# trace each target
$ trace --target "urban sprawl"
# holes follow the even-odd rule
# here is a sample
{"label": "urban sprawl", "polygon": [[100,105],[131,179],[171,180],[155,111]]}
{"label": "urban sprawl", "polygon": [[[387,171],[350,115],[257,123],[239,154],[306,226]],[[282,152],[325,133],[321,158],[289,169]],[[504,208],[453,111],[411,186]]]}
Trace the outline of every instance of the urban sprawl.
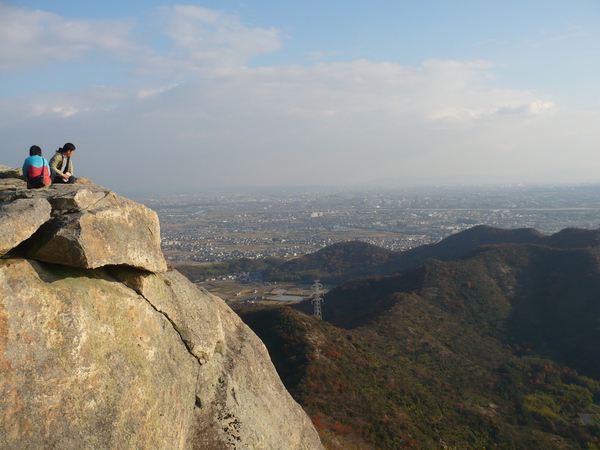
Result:
{"label": "urban sprawl", "polygon": [[591,229],[600,228],[600,185],[533,186],[473,186],[465,187],[349,189],[317,188],[198,193],[181,195],[168,195],[138,199],[157,212],[161,223],[163,251],[173,263],[192,262],[218,262],[242,257],[253,258],[291,258],[316,251],[335,242],[359,240],[392,250],[403,250],[438,241],[452,234],[480,224],[501,228],[533,228],[545,234],[551,234],[570,227]]}

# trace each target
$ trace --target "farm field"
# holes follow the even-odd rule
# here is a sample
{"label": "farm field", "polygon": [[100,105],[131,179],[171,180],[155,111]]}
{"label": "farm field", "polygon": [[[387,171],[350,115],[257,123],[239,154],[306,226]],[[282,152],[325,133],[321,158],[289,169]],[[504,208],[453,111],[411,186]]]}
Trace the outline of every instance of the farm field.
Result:
{"label": "farm field", "polygon": [[[272,283],[268,285],[251,285],[234,280],[214,280],[208,282],[198,283],[198,285],[224,300],[232,306],[245,303],[275,304],[290,303],[294,303],[312,297],[313,293],[311,289],[311,285],[298,285],[291,283]],[[323,293],[332,288],[332,286],[325,286],[321,292]]]}

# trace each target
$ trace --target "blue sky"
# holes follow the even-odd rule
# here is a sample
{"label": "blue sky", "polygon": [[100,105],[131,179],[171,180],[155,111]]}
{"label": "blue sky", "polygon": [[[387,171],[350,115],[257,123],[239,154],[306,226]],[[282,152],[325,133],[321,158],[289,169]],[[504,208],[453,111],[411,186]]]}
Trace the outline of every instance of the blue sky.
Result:
{"label": "blue sky", "polygon": [[0,0],[0,164],[19,167],[31,144],[39,144],[47,157],[67,141],[77,144],[75,175],[88,176],[97,183],[123,193],[159,190],[180,191],[227,187],[302,185],[343,185],[391,180],[407,183],[536,182],[599,182],[600,102],[600,1],[552,1],[270,1],[198,1],[186,3],[153,0],[109,2]]}

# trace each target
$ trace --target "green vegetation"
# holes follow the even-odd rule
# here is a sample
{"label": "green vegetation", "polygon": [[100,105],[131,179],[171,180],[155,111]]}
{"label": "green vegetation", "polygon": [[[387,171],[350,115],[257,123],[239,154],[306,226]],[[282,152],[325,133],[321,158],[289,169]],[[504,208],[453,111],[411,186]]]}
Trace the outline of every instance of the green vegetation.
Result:
{"label": "green vegetation", "polygon": [[445,261],[453,260],[483,245],[516,244],[536,244],[567,248],[580,248],[590,246],[590,241],[599,240],[597,231],[568,229],[551,236],[544,236],[532,229],[504,230],[481,225],[451,236],[436,244],[426,245],[402,252],[391,251],[360,241],[351,241],[334,244],[316,252],[290,260],[267,258],[259,260],[244,258],[211,265],[178,265],[177,269],[194,281],[201,281],[208,278],[242,272],[260,272],[266,281],[275,281],[309,283],[316,279],[328,284],[336,284],[356,278],[385,275],[399,272],[433,259]]}
{"label": "green vegetation", "polygon": [[287,261],[282,259],[270,258],[255,260],[244,258],[207,266],[191,265],[181,265],[176,268],[193,281],[199,281],[208,278],[242,272],[260,272],[265,281],[312,283],[316,279],[320,279],[327,284],[336,283],[359,276],[374,275],[380,273],[384,264],[390,256],[397,253],[366,243],[358,241],[351,241],[332,245],[312,254]]}
{"label": "green vegetation", "polygon": [[[455,329],[456,323],[442,323],[438,314],[418,305],[423,302],[413,295],[404,299],[405,307],[394,307],[383,320],[352,330],[343,330],[289,308],[282,308],[244,313],[244,320],[264,339],[285,385],[311,416],[328,448],[386,448],[443,448],[486,448],[496,445],[501,448],[593,448],[600,443],[600,427],[580,425],[579,413],[590,410],[594,396],[600,395],[600,382],[577,375],[576,371],[537,356],[517,356],[514,351],[480,336],[473,329]],[[346,444],[340,447],[334,443],[341,438]],[[407,303],[412,303],[415,308],[407,311]]]}
{"label": "green vegetation", "polygon": [[237,259],[211,265],[177,265],[177,270],[183,274],[193,282],[203,281],[208,278],[243,272],[256,272],[269,273],[272,269],[281,265],[285,261],[275,258],[255,259],[243,258]]}
{"label": "green vegetation", "polygon": [[447,261],[432,260],[414,268],[386,276],[358,279],[342,283],[325,296],[322,322],[309,314],[313,308],[308,302],[295,309],[287,307],[239,311],[242,318],[263,339],[286,386],[312,418],[327,448],[499,448],[514,449],[537,448],[600,448],[600,350],[597,344],[600,337],[600,273],[596,234],[572,230],[532,243],[497,243],[474,249],[467,242],[465,256]]}
{"label": "green vegetation", "polygon": [[272,270],[268,275],[269,279],[276,280],[309,282],[315,279],[319,279],[327,283],[335,284],[353,278],[380,274],[382,269],[392,256],[399,254],[373,245],[358,241],[352,241],[332,245],[312,254],[303,256],[286,262]]}

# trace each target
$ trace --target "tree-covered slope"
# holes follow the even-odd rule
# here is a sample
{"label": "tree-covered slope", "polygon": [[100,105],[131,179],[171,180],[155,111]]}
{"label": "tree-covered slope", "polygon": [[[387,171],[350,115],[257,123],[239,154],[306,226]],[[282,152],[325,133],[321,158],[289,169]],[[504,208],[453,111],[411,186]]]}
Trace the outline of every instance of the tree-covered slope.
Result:
{"label": "tree-covered slope", "polygon": [[310,282],[315,279],[321,279],[330,283],[335,283],[357,277],[362,277],[376,275],[381,273],[381,268],[398,252],[393,252],[374,245],[359,241],[350,241],[330,245],[314,253],[302,256],[286,262],[268,272],[268,278],[276,280],[299,280]]}
{"label": "tree-covered slope", "polygon": [[[312,416],[328,448],[472,448],[590,448],[600,445],[596,402],[600,401],[600,352],[597,345],[600,337],[600,279],[597,248],[554,248],[537,244],[497,244],[477,248],[459,259],[430,262],[395,275],[351,281],[341,284],[324,297],[323,320],[289,308],[241,313],[244,320],[263,338],[287,387]],[[583,412],[595,425],[583,425]],[[590,247],[579,236],[579,247]]]}

